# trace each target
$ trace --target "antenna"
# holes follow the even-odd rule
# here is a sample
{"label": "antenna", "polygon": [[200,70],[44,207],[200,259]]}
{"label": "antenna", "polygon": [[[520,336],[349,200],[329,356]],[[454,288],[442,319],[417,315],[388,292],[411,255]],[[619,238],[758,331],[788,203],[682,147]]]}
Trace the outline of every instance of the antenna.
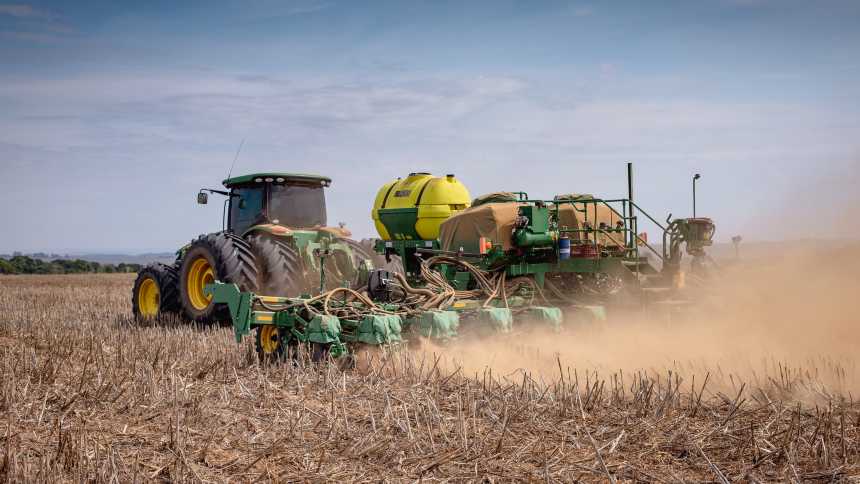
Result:
{"label": "antenna", "polygon": [[227,179],[229,179],[232,173],[232,171],[234,167],[242,148],[244,144],[245,139],[243,138],[238,148],[235,156],[228,173]]}

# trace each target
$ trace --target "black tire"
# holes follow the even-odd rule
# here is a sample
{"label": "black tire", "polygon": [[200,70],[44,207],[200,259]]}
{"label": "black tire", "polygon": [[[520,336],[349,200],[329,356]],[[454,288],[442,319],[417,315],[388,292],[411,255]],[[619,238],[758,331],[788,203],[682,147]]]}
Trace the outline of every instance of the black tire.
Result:
{"label": "black tire", "polygon": [[284,297],[298,297],[306,290],[301,259],[297,251],[286,241],[265,233],[256,233],[249,236],[247,240],[256,258],[258,270],[258,287],[261,295]]}
{"label": "black tire", "polygon": [[387,261],[384,255],[379,254],[374,251],[372,239],[365,239],[360,242],[350,239],[340,239],[340,241],[351,247],[354,253],[354,259],[356,266],[360,263],[361,259],[366,259],[372,261],[374,269],[383,269],[392,272],[404,273],[403,266],[398,256],[390,256],[391,261]]}
{"label": "black tire", "polygon": [[327,360],[329,357],[330,352],[329,351],[330,344],[316,343],[311,343],[310,352],[310,356],[311,362],[316,363],[321,363]]}
{"label": "black tire", "polygon": [[[135,318],[139,320],[159,317],[171,314],[175,315],[181,313],[181,305],[179,296],[178,275],[176,267],[158,263],[153,263],[142,268],[138,273],[132,289],[132,310]],[[141,286],[148,280],[152,280],[157,288],[156,300],[157,310],[155,314],[147,314],[146,310],[141,311]]]}
{"label": "black tire", "polygon": [[[284,359],[285,355],[288,351],[287,341],[281,337],[279,330],[275,329],[274,332],[266,331],[266,326],[258,326],[256,330],[255,345],[258,356],[261,363],[273,363]],[[264,346],[263,336],[271,338],[271,344]],[[272,351],[271,346],[276,346]]]}
{"label": "black tire", "polygon": [[[405,274],[405,270],[400,257],[393,254],[390,258],[390,262],[385,262],[382,266],[382,268],[390,272],[394,272],[402,274]],[[384,256],[382,256],[384,262]]]}
{"label": "black tire", "polygon": [[241,238],[229,232],[220,232],[201,236],[191,243],[183,258],[180,270],[180,298],[184,314],[191,320],[202,323],[229,321],[230,316],[226,305],[209,302],[207,306],[195,305],[189,292],[189,273],[196,260],[204,259],[214,271],[214,280],[226,283],[235,283],[242,292],[256,292],[258,275],[256,259],[248,243]]}

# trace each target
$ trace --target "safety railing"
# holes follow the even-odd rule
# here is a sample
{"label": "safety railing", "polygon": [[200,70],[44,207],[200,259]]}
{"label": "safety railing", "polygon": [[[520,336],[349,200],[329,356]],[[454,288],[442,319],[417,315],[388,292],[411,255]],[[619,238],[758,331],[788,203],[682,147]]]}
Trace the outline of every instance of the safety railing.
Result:
{"label": "safety railing", "polygon": [[[669,256],[668,253],[668,242],[667,238],[669,234],[669,228],[658,221],[631,200],[631,207],[634,208],[644,215],[655,225],[661,229],[663,242],[662,247],[662,255],[660,255],[661,262],[665,263]],[[654,249],[649,246],[650,249],[656,253]],[[671,218],[671,213],[668,217]]]}
{"label": "safety railing", "polygon": [[[639,249],[640,245],[646,248],[664,263],[667,257],[665,240],[662,249],[662,253],[640,236],[638,230],[638,214],[642,214],[650,221],[662,230],[664,239],[668,229],[634,202],[625,198],[616,199],[572,198],[550,200],[519,200],[522,202],[539,203],[552,207],[556,222],[559,223],[559,214],[561,206],[567,204],[571,205],[576,212],[582,215],[581,223],[584,228],[574,229],[563,227],[558,227],[559,233],[572,234],[583,234],[586,243],[591,243],[597,249],[600,234],[604,236],[624,249],[628,256],[633,257],[639,260]],[[619,226],[611,227],[600,227],[600,218],[598,214],[598,207],[605,207],[623,223]],[[623,234],[624,243],[620,243],[612,234]],[[620,210],[616,208],[620,204]]]}

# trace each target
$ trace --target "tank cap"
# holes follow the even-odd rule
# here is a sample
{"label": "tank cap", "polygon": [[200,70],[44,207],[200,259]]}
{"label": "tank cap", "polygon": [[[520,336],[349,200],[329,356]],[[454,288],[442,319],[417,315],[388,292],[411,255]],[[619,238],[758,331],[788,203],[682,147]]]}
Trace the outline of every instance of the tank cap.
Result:
{"label": "tank cap", "polygon": [[453,174],[447,174],[446,177],[449,178],[453,178],[456,176]]}

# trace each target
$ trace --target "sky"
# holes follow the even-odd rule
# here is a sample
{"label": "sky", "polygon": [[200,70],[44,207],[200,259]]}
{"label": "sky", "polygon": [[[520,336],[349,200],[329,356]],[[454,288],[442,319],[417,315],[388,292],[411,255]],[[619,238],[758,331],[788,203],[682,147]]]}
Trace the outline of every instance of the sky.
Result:
{"label": "sky", "polygon": [[617,198],[626,194],[626,162],[634,162],[636,200],[657,218],[692,215],[691,177],[698,172],[698,214],[714,217],[720,242],[740,233],[747,240],[860,237],[856,218],[860,177],[860,1],[733,0],[621,2],[599,1],[418,1],[262,0],[187,2],[5,2],[0,0],[0,251],[172,251],[195,236],[221,228],[221,204],[195,205],[199,187],[218,188],[244,139],[233,173],[272,171],[319,173],[334,179],[327,193],[330,225],[343,221],[358,239],[374,235],[370,214],[374,194],[384,182],[417,171],[458,175],[474,196],[496,190],[526,191],[535,198],[576,191]]}

